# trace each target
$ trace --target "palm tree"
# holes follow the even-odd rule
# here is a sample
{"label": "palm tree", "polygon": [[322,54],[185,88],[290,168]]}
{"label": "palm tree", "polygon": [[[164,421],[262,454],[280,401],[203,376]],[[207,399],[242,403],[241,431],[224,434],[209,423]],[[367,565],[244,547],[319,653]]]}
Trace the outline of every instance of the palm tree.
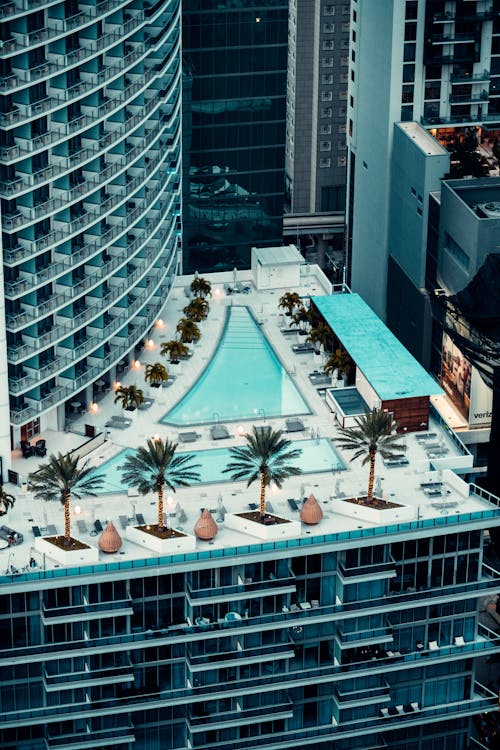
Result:
{"label": "palm tree", "polygon": [[144,402],[144,395],[142,390],[137,388],[134,384],[129,386],[120,386],[116,389],[114,403],[121,401],[122,408],[125,410],[133,411]]}
{"label": "palm tree", "polygon": [[304,307],[305,306],[300,306],[295,313],[291,315],[293,324],[299,326],[304,334],[305,333],[308,325],[310,325],[312,316],[311,311]]}
{"label": "palm tree", "polygon": [[339,348],[334,351],[328,358],[323,368],[326,374],[333,374],[337,369],[337,376],[340,380],[344,375],[348,375],[352,366],[352,361],[346,351]]}
{"label": "palm tree", "polygon": [[[315,345],[323,346],[323,350],[327,351],[332,342],[333,334],[331,327],[326,323],[320,319],[315,326],[311,328],[306,341],[310,341]],[[319,347],[317,347],[317,353],[319,353]]]}
{"label": "palm tree", "polygon": [[197,296],[195,297],[204,298],[211,295],[211,283],[203,277],[196,276],[193,280],[190,285],[191,291]]}
{"label": "palm tree", "polygon": [[158,387],[164,382],[168,381],[169,374],[166,368],[163,364],[158,362],[153,364],[147,364],[145,368],[145,381],[149,383],[152,387]]}
{"label": "palm tree", "polygon": [[193,320],[198,323],[206,318],[209,310],[209,304],[206,299],[200,297],[196,297],[182,309],[186,318]]}
{"label": "palm tree", "polygon": [[29,481],[34,493],[35,498],[47,501],[60,500],[64,508],[64,538],[66,546],[71,546],[70,501],[72,496],[79,499],[85,496],[95,496],[103,481],[102,475],[96,474],[91,474],[92,470],[88,460],[78,467],[79,457],[58,453],[58,456],[52,454],[46,463],[42,464],[37,471],[29,474]]}
{"label": "palm tree", "polygon": [[232,481],[247,479],[247,487],[259,478],[260,484],[260,518],[264,518],[266,514],[266,487],[273,483],[280,489],[284,480],[290,476],[302,474],[301,469],[287,462],[300,457],[302,449],[289,449],[291,442],[283,437],[283,430],[274,431],[268,426],[258,428],[254,425],[251,434],[247,433],[244,435],[247,445],[230,449],[230,454],[233,459],[222,472],[231,474]]}
{"label": "palm tree", "polygon": [[192,320],[187,318],[181,318],[176,326],[176,330],[180,336],[180,341],[183,343],[191,343],[196,342],[200,339],[201,333],[199,328],[196,323]]}
{"label": "palm tree", "polygon": [[288,317],[292,317],[293,310],[301,304],[301,298],[299,294],[295,292],[285,292],[280,299],[278,305],[280,309],[285,309]]}
{"label": "palm tree", "polygon": [[3,489],[3,485],[0,483],[0,516],[5,515],[8,511],[8,509],[13,507],[15,503],[16,499],[13,495],[9,494]]}
{"label": "palm tree", "polygon": [[160,353],[163,356],[169,356],[169,361],[172,363],[178,363],[181,358],[186,358],[189,354],[189,349],[183,342],[176,340],[172,340],[162,343]]}
{"label": "palm tree", "polygon": [[165,487],[174,492],[177,487],[187,487],[193,482],[200,481],[200,474],[195,470],[200,465],[192,463],[193,456],[189,454],[175,455],[178,444],[165,439],[147,439],[147,447],[139,447],[134,455],[127,456],[123,465],[122,481],[136,488],[143,496],[154,491],[158,496],[158,530],[164,529],[164,521],[163,500]]}
{"label": "palm tree", "polygon": [[363,455],[362,465],[370,464],[367,498],[369,503],[373,503],[373,490],[375,475],[375,459],[378,451],[384,459],[393,458],[397,454],[405,451],[407,446],[403,443],[398,443],[399,437],[396,433],[397,426],[389,412],[375,408],[371,411],[366,411],[363,417],[355,419],[357,427],[351,428],[338,428],[342,436],[334,440],[341,448],[355,451],[351,461]]}

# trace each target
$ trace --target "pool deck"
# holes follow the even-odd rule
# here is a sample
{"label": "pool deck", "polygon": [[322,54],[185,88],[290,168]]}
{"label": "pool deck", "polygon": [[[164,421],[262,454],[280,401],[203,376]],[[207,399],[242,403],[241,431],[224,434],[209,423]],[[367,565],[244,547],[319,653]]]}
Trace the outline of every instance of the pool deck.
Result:
{"label": "pool deck", "polygon": [[[111,393],[103,394],[98,404],[98,412],[79,416],[68,433],[49,431],[40,436],[46,439],[48,454],[69,451],[85,442],[84,426],[91,423],[99,431],[108,431],[108,440],[88,457],[96,468],[127,446],[133,448],[143,444],[148,437],[159,436],[180,442],[179,450],[184,451],[244,445],[243,434],[255,424],[285,429],[286,417],[270,418],[259,412],[252,421],[228,422],[221,419],[214,405],[213,422],[227,425],[231,437],[220,440],[211,439],[210,425],[190,426],[182,430],[158,422],[195,382],[212,356],[223,327],[226,305],[249,305],[269,340],[311,408],[312,413],[301,417],[306,431],[289,433],[293,441],[319,436],[335,439],[338,433],[332,414],[320,392],[310,381],[309,374],[321,368],[322,357],[312,353],[294,353],[291,348],[301,337],[295,334],[283,336],[280,329],[288,327],[288,320],[277,307],[283,290],[256,291],[253,285],[250,294],[225,295],[223,283],[211,274],[212,294],[208,319],[201,324],[202,338],[193,348],[193,356],[177,366],[166,367],[177,376],[170,388],[153,389],[144,383],[144,364],[158,361],[160,343],[173,337],[176,324],[187,301],[184,290],[190,279],[180,277],[162,314],[164,327],[155,329],[151,349],[145,349],[138,369],[132,369],[119,378],[123,385],[135,384],[154,400],[151,408],[134,413],[132,426],[125,429],[104,428],[110,416],[122,414]],[[451,438],[449,432],[433,420],[428,430],[449,449],[445,456],[430,460],[416,434],[405,435],[407,464],[399,466],[385,466],[381,457],[377,457],[376,476],[384,497],[409,509],[413,521],[435,519],[436,524],[450,522],[460,514],[500,509],[464,482],[450,469],[473,464],[470,459]],[[351,454],[337,449],[347,468],[338,473],[326,472],[293,477],[286,481],[282,490],[270,489],[267,496],[276,514],[297,521],[300,514],[290,509],[288,498],[298,499],[313,493],[321,504],[325,518],[316,526],[301,526],[300,535],[333,534],[397,523],[392,512],[387,511],[383,522],[348,515],[336,498],[366,494],[368,466],[362,467],[360,458],[350,464]],[[100,552],[100,563],[157,556],[157,552],[147,550],[126,539],[118,517],[142,513],[146,523],[156,523],[156,499],[154,495],[139,497],[117,494],[72,501],[72,535],[96,547],[98,536],[90,533],[94,520],[100,520],[103,526],[111,519],[124,540],[121,552],[109,555]],[[12,565],[23,571],[31,556],[35,541],[31,526],[38,526],[44,535],[48,525],[54,524],[59,534],[63,532],[63,509],[61,504],[37,502],[26,488],[6,484],[5,489],[16,496],[17,503],[0,522],[24,534],[22,545],[0,550],[0,577]],[[172,516],[172,525],[191,534],[202,508],[213,509],[216,520],[219,497],[228,513],[249,511],[249,503],[258,502],[258,484],[247,488],[245,482],[194,486],[178,490],[173,496],[188,518],[179,524],[176,516]],[[196,542],[198,551],[259,543],[259,538],[229,528],[223,521],[213,542]],[[36,457],[24,459],[19,449],[13,456],[13,468],[24,478],[44,460]],[[321,282],[311,273],[297,291],[303,296],[322,294]],[[200,436],[193,442],[185,445],[179,441],[179,432],[193,431]],[[44,561],[46,568],[62,566],[48,557]],[[84,521],[89,531],[80,533],[76,521]],[[419,485],[439,482],[438,488],[427,488]],[[243,283],[250,279],[250,272],[240,274]]]}

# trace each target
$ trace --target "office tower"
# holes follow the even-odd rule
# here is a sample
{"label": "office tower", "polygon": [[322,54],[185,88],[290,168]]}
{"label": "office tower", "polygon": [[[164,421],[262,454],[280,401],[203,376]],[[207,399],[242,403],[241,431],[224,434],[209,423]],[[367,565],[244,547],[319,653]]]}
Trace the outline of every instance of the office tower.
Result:
{"label": "office tower", "polygon": [[[33,3],[16,0],[1,5],[0,149],[2,254],[3,267],[2,306],[5,298],[6,346],[0,360],[8,361],[10,412],[4,392],[0,398],[4,462],[12,447],[49,427],[63,429],[72,409],[90,407],[96,382],[104,389],[112,387],[118,366],[127,366],[166,300],[177,269],[177,249],[180,221],[180,1],[172,0],[154,3],[74,1]],[[11,435],[5,434],[10,421]]]}
{"label": "office tower", "polygon": [[346,188],[347,145],[346,141],[347,90],[349,67],[349,34],[350,2],[319,0],[292,0],[290,4],[287,91],[287,121],[285,167],[286,193],[284,224],[284,234],[288,241],[298,243],[308,260],[313,260],[334,273],[342,268]]}
{"label": "office tower", "polygon": [[208,0],[186,0],[183,4],[183,47],[185,84],[184,121],[185,128],[183,210],[183,267],[185,272],[250,268],[250,247],[276,246],[282,243],[284,187],[285,116],[288,16],[288,0]]}
{"label": "office tower", "polygon": [[[391,201],[395,195],[392,185],[393,171],[398,169],[398,155],[394,150],[394,135],[400,122],[417,122],[448,150],[455,141],[457,150],[466,148],[468,139],[478,140],[489,156],[500,126],[499,67],[497,53],[500,30],[498,1],[452,2],[391,0],[383,3],[373,3],[368,0],[354,0],[352,4],[348,126],[349,165],[348,170],[348,262],[352,285],[383,318],[386,312],[387,268],[395,239],[391,233]],[[428,195],[416,191],[414,211],[420,224],[416,231],[419,237],[426,231]],[[425,268],[420,267],[417,272],[406,272],[416,289],[424,286]]]}

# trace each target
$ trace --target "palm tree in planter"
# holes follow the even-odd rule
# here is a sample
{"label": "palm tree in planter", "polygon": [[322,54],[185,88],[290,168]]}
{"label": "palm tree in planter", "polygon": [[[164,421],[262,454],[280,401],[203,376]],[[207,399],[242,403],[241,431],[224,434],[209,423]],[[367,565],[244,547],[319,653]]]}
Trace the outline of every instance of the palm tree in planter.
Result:
{"label": "palm tree in planter", "polygon": [[304,335],[307,333],[307,328],[311,323],[311,311],[304,307],[305,306],[300,306],[295,313],[291,315],[293,324],[299,327],[299,334]]}
{"label": "palm tree in planter", "polygon": [[153,364],[147,364],[145,368],[145,381],[149,383],[149,385],[158,389],[164,382],[168,381],[169,376],[168,372],[166,368],[163,364],[158,362]]}
{"label": "palm tree in planter", "polygon": [[194,320],[186,318],[181,318],[176,326],[176,330],[180,337],[180,341],[183,343],[191,343],[196,342],[200,339],[201,335],[200,329],[194,321]]}
{"label": "palm tree in planter", "polygon": [[144,402],[144,395],[142,390],[137,388],[134,384],[129,386],[120,386],[116,389],[114,403],[121,402],[122,408],[128,411],[133,411]]}
{"label": "palm tree in planter", "polygon": [[287,317],[291,317],[294,309],[301,305],[301,298],[299,294],[295,292],[285,292],[281,297],[278,305],[280,309],[285,309]]}
{"label": "palm tree in planter", "polygon": [[201,322],[207,317],[209,309],[209,302],[205,299],[200,297],[196,297],[183,308],[183,312],[185,317],[197,323]]}
{"label": "palm tree in planter", "polygon": [[79,467],[79,457],[58,453],[57,456],[52,454],[46,463],[42,464],[37,471],[29,474],[29,482],[34,493],[35,499],[48,501],[60,500],[64,508],[64,535],[63,544],[64,548],[70,548],[82,544],[71,538],[70,502],[72,497],[79,499],[85,496],[95,496],[103,481],[102,475],[94,474],[87,460]]}
{"label": "palm tree in planter", "polygon": [[203,277],[196,276],[192,281],[190,287],[193,294],[200,298],[204,298],[211,295],[211,283]]}
{"label": "palm tree in planter", "polygon": [[273,483],[281,489],[284,480],[291,476],[298,475],[302,473],[300,468],[289,463],[300,456],[302,452],[300,449],[290,449],[291,442],[283,437],[283,430],[273,431],[270,426],[258,427],[254,425],[251,433],[246,433],[244,436],[247,442],[245,446],[230,448],[230,453],[232,460],[222,472],[231,474],[232,481],[247,479],[247,487],[258,479],[260,483],[260,501],[259,514],[261,524],[266,520],[266,488]]}
{"label": "palm tree in planter", "polygon": [[396,442],[400,439],[396,432],[397,426],[389,412],[375,408],[371,411],[367,411],[363,417],[355,419],[357,427],[349,428],[339,428],[341,436],[333,441],[341,448],[355,451],[351,461],[363,456],[362,466],[369,462],[369,476],[367,496],[367,501],[370,505],[374,504],[373,490],[375,475],[375,462],[378,451],[384,459],[394,458],[406,450],[406,444]]}
{"label": "palm tree in planter", "polygon": [[8,493],[3,489],[3,485],[0,483],[0,516],[7,514],[8,510],[14,506],[16,500],[14,496]]}
{"label": "palm tree in planter", "polygon": [[337,377],[340,381],[344,375],[348,376],[352,366],[352,360],[345,350],[339,348],[330,354],[323,368],[324,372],[331,375],[337,370]]}
{"label": "palm tree in planter", "polygon": [[160,353],[163,356],[169,356],[169,361],[173,364],[178,364],[181,359],[189,356],[189,348],[183,342],[176,340],[171,340],[166,342],[162,343]]}
{"label": "palm tree in planter", "polygon": [[308,336],[306,340],[314,344],[316,349],[316,354],[320,353],[319,347],[323,346],[323,350],[327,351],[331,344],[333,335],[332,329],[328,324],[321,320],[320,319],[315,326],[310,329]]}
{"label": "palm tree in planter", "polygon": [[156,492],[158,497],[158,518],[157,531],[163,536],[169,536],[164,523],[164,495],[165,487],[175,493],[176,487],[186,487],[200,480],[200,475],[196,470],[199,465],[192,463],[194,457],[189,454],[174,455],[178,444],[166,439],[147,439],[147,447],[138,447],[135,454],[127,456],[123,465],[122,478],[123,482],[137,489],[141,495],[146,495],[151,492]]}

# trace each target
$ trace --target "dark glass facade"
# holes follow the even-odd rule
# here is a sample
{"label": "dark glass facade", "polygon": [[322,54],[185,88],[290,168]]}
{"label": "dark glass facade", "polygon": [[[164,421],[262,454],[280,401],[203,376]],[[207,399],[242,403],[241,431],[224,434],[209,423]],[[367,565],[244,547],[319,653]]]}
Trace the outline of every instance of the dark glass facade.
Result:
{"label": "dark glass facade", "polygon": [[249,268],[251,247],[281,245],[284,190],[284,171],[288,10],[288,0],[271,0],[261,3],[249,0],[185,0],[183,5],[185,82],[184,89],[184,153],[183,264],[184,272]]}

